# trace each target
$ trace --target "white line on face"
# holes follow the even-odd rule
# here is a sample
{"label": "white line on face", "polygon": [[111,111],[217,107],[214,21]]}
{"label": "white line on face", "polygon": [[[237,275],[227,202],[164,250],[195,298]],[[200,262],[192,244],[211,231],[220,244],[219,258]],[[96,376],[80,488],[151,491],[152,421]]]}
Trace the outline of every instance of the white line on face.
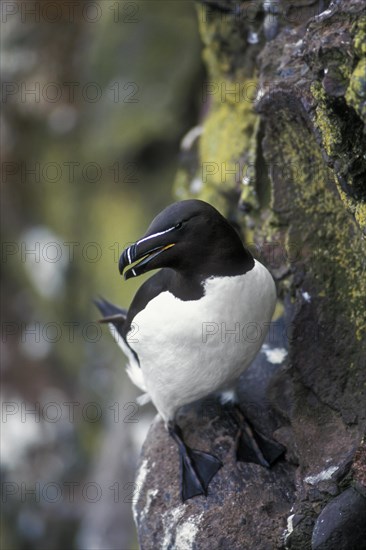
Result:
{"label": "white line on face", "polygon": [[129,265],[132,263],[131,258],[131,252],[130,248],[131,248],[130,246],[127,250],[128,261]]}
{"label": "white line on face", "polygon": [[158,236],[162,235],[171,231],[175,229],[174,225],[173,227],[172,227],[168,229],[148,236],[140,240],[135,244],[138,245],[146,241]]}

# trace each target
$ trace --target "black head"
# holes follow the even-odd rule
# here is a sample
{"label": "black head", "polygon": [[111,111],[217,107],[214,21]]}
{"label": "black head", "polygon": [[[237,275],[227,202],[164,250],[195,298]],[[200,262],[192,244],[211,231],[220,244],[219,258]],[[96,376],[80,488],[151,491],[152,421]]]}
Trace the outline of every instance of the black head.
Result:
{"label": "black head", "polygon": [[251,256],[244,247],[238,234],[226,219],[213,207],[207,203],[199,200],[187,200],[174,203],[163,210],[152,222],[144,236],[133,245],[125,249],[120,258],[119,265],[121,275],[126,267],[140,261],[124,273],[126,279],[157,268],[168,267],[176,270],[183,274],[196,274],[202,276],[239,274],[251,268],[253,261]]}

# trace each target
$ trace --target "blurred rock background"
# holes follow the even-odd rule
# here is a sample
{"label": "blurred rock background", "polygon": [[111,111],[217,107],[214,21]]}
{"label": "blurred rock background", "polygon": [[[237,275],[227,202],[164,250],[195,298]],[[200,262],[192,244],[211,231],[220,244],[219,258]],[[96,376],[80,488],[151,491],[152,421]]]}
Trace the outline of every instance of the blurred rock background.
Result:
{"label": "blurred rock background", "polygon": [[199,118],[199,90],[204,77],[197,19],[193,2],[128,2],[103,0],[95,2],[3,2],[2,7],[2,200],[3,270],[1,362],[2,386],[1,480],[2,484],[1,548],[5,550],[26,549],[134,549],[138,547],[130,507],[137,495],[134,481],[137,458],[154,410],[140,411],[133,399],[137,393],[123,371],[123,357],[106,330],[96,323],[98,314],[91,301],[98,293],[121,305],[128,305],[141,280],[124,284],[116,269],[120,251],[146,229],[146,221],[172,200],[172,189],[181,138]]}

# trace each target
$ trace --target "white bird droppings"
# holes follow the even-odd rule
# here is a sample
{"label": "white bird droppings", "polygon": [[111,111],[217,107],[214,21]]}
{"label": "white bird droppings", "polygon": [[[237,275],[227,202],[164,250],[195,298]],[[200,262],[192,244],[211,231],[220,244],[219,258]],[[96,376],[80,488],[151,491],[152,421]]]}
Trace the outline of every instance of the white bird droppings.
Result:
{"label": "white bird droppings", "polygon": [[338,466],[331,466],[318,474],[310,476],[308,476],[303,480],[307,483],[311,485],[316,485],[317,483],[331,479],[332,475],[338,470]]}
{"label": "white bird droppings", "polygon": [[[147,475],[150,471],[148,467],[148,461],[146,458],[142,463],[138,471],[138,472],[135,483],[137,489],[139,495],[145,482]],[[132,510],[135,523],[137,524],[138,517],[137,516],[137,510],[136,506],[137,502],[135,499],[132,504]]]}
{"label": "white bird droppings", "polygon": [[199,525],[203,516],[203,512],[201,514],[195,517],[190,518],[177,528],[176,535],[175,548],[178,550],[191,550],[197,533],[199,528]]}
{"label": "white bird droppings", "polygon": [[261,352],[265,354],[268,361],[273,364],[281,364],[287,355],[288,351],[284,348],[271,348],[266,344],[264,344],[262,348]]}
{"label": "white bird droppings", "polygon": [[199,528],[199,525],[203,516],[203,512],[195,516],[188,517],[185,521],[180,524],[179,523],[183,516],[186,508],[183,504],[171,510],[167,511],[163,516],[163,522],[164,536],[162,544],[162,550],[167,550],[172,547],[176,550],[192,550],[193,544]]}
{"label": "white bird droppings", "polygon": [[184,513],[184,506],[180,506],[164,513],[162,518],[164,534],[162,544],[162,550],[167,550],[171,547],[173,540],[173,534],[176,526],[179,520]]}
{"label": "white bird droppings", "polygon": [[156,497],[158,493],[158,489],[150,489],[147,491],[146,498],[146,503],[140,515],[140,522],[145,520],[149,512],[150,507],[152,502],[153,502]]}
{"label": "white bird droppings", "polygon": [[289,548],[286,546],[286,542],[293,530],[293,519],[295,515],[296,514],[291,514],[287,519],[287,526],[283,533],[283,537],[285,544],[285,548]]}

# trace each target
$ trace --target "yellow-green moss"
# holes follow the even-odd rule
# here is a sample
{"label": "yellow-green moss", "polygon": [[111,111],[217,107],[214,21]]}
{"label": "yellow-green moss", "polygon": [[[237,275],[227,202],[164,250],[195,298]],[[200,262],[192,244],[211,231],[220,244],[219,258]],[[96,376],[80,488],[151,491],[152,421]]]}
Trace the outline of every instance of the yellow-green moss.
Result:
{"label": "yellow-green moss", "polygon": [[[349,85],[346,92],[345,98],[349,106],[353,107],[366,124],[366,57],[363,57],[358,63],[356,67],[351,76],[350,80]],[[366,34],[365,39],[366,41]]]}
{"label": "yellow-green moss", "polygon": [[[228,17],[203,16],[205,12],[200,7],[199,12],[200,33],[205,46],[203,54],[209,75],[202,93],[203,102],[210,108],[203,124],[203,132],[200,138],[198,165],[197,171],[193,179],[202,182],[201,190],[192,193],[192,175],[180,170],[176,177],[175,188],[179,198],[193,196],[211,202],[224,213],[228,203],[224,196],[225,192],[243,191],[242,199],[255,210],[258,206],[254,183],[255,178],[256,144],[259,117],[255,112],[253,107],[258,84],[252,63],[243,64],[243,31],[240,27],[236,18]],[[241,63],[235,64],[235,60],[241,58]]]}
{"label": "yellow-green moss", "polygon": [[246,46],[245,33],[250,30],[244,25],[245,21],[236,17],[227,15],[223,16],[219,14],[210,14],[210,10],[206,10],[200,6],[198,9],[198,18],[200,34],[205,47],[203,51],[203,58],[209,70],[209,76],[214,80],[219,80],[226,78],[237,81],[243,81],[252,77],[255,67],[255,56],[246,56],[244,53]]}
{"label": "yellow-green moss", "polygon": [[[307,259],[307,270],[319,288],[319,297],[323,291],[325,297],[330,296],[334,297],[329,303],[329,317],[335,320],[339,314],[345,317],[354,328],[355,335],[361,339],[365,331],[364,314],[364,298],[366,294],[366,279],[363,275],[363,259],[366,254],[366,244],[340,200],[332,190],[331,181],[335,176],[324,163],[319,146],[305,127],[295,123],[285,111],[275,115],[280,122],[281,138],[271,142],[272,153],[277,162],[281,162],[288,168],[288,177],[275,192],[281,194],[285,187],[291,198],[291,221],[287,237],[290,242],[295,240]],[[287,196],[274,198],[280,203],[279,209],[287,206]]]}
{"label": "yellow-green moss", "polygon": [[[311,92],[317,103],[315,111],[315,124],[320,133],[323,147],[329,157],[342,158],[342,135],[339,120],[329,105],[329,100],[320,82],[314,82],[311,87]],[[366,119],[366,59],[362,59],[358,64],[352,74],[345,98],[348,104],[354,108],[362,118]],[[364,233],[366,229],[365,208],[365,202],[358,201],[344,192],[341,187],[336,177],[334,177],[335,182],[342,201],[347,210],[353,214],[357,223]],[[347,176],[348,184],[352,185],[352,178]]]}
{"label": "yellow-green moss", "polygon": [[332,109],[327,106],[327,96],[320,82],[314,82],[311,86],[311,92],[313,96],[318,102],[315,111],[315,122],[317,127],[320,132],[324,148],[328,156],[332,156],[336,154],[339,147],[342,141],[342,136],[337,117],[333,114]]}
{"label": "yellow-green moss", "polygon": [[366,55],[366,16],[361,16],[358,20],[355,25],[354,32],[354,46],[356,54],[360,57]]}
{"label": "yellow-green moss", "polygon": [[[252,108],[252,103],[247,100],[231,101],[230,97],[222,101],[219,97],[214,99],[211,111],[204,124],[204,128],[200,143],[200,156],[202,164],[213,162],[217,164],[218,170],[212,176],[208,175],[204,184],[210,186],[234,187],[235,183],[242,183],[243,177],[251,174],[255,159],[254,143],[256,135],[257,117]],[[227,84],[223,80],[221,84]]]}
{"label": "yellow-green moss", "polygon": [[361,230],[366,235],[366,205],[364,202],[358,201],[347,195],[336,180],[338,191],[343,202],[348,210],[354,215],[355,219]]}
{"label": "yellow-green moss", "polygon": [[[199,192],[192,192],[192,176],[180,170],[177,175],[174,188],[181,199],[190,196],[211,202],[224,213],[226,200],[223,194],[242,188],[244,192],[242,198],[256,210],[258,206],[254,184],[255,176],[256,142],[259,118],[254,111],[252,101],[246,99],[235,101],[235,97],[223,96],[220,90],[232,89],[233,83],[222,79],[217,85],[217,96],[212,97],[211,109],[203,124],[203,131],[199,143],[199,151],[198,168],[194,179],[203,183]],[[240,88],[245,87],[245,82]]]}

